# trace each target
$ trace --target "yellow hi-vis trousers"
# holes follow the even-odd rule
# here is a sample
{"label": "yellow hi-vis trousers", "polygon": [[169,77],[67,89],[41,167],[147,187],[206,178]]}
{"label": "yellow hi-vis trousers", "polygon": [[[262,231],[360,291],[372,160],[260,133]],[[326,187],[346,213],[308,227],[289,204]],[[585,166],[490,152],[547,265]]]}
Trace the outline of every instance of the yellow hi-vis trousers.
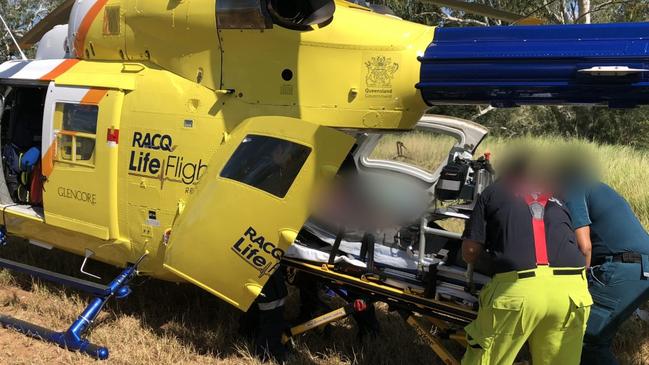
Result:
{"label": "yellow hi-vis trousers", "polygon": [[462,361],[462,365],[504,365],[513,363],[523,345],[528,341],[534,365],[579,365],[583,339],[592,300],[588,288],[584,270],[576,269],[553,268],[542,266],[537,269],[519,272],[511,272],[495,275],[492,281],[485,286],[480,294],[478,318],[465,328],[469,345]]}

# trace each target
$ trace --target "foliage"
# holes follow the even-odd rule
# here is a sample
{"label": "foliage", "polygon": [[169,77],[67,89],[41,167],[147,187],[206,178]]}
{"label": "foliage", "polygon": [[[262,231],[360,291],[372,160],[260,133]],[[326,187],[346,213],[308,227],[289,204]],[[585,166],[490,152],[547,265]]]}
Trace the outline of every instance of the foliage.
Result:
{"label": "foliage", "polygon": [[[35,25],[40,20],[59,5],[64,0],[0,0],[0,13],[7,23],[16,38],[19,39]],[[7,30],[0,24],[2,37],[0,40],[0,61],[8,60],[12,55],[18,55],[13,49],[13,44]],[[33,54],[33,51],[25,52],[29,55]]]}

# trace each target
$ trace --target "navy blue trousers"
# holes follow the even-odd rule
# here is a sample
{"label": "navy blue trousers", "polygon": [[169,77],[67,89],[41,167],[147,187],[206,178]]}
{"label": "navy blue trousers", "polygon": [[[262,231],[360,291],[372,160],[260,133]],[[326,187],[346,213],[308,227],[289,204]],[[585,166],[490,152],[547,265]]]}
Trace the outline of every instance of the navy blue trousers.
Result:
{"label": "navy blue trousers", "polygon": [[[583,347],[581,365],[617,365],[618,363],[611,349],[616,333],[622,323],[629,318],[638,307],[649,299],[649,280],[644,279],[642,264],[613,262],[609,260],[600,266],[594,267],[589,279],[589,289],[594,302],[589,318]],[[644,269],[649,272],[649,267]]]}

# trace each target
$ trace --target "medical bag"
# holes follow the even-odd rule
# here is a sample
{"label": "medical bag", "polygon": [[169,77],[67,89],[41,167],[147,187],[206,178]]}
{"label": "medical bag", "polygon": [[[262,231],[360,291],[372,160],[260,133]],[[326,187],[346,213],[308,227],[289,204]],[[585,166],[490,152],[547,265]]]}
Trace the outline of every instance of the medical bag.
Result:
{"label": "medical bag", "polygon": [[455,160],[443,167],[435,189],[436,198],[440,200],[454,200],[458,199],[469,174],[470,166],[467,161],[457,157]]}

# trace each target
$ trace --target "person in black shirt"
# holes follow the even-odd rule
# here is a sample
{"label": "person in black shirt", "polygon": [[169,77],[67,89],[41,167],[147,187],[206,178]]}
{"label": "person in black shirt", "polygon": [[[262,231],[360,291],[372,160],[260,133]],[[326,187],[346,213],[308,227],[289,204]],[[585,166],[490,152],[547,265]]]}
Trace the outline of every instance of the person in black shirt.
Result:
{"label": "person in black shirt", "polygon": [[463,257],[468,264],[474,264],[479,260],[489,260],[493,273],[493,279],[480,293],[478,318],[466,327],[468,346],[462,364],[512,364],[524,343],[529,341],[533,364],[577,365],[580,361],[580,351],[592,299],[589,294],[584,270],[585,260],[576,244],[569,213],[565,205],[551,194],[548,182],[535,178],[529,159],[519,158],[509,164],[501,178],[485,190],[479,198],[463,235]]}

